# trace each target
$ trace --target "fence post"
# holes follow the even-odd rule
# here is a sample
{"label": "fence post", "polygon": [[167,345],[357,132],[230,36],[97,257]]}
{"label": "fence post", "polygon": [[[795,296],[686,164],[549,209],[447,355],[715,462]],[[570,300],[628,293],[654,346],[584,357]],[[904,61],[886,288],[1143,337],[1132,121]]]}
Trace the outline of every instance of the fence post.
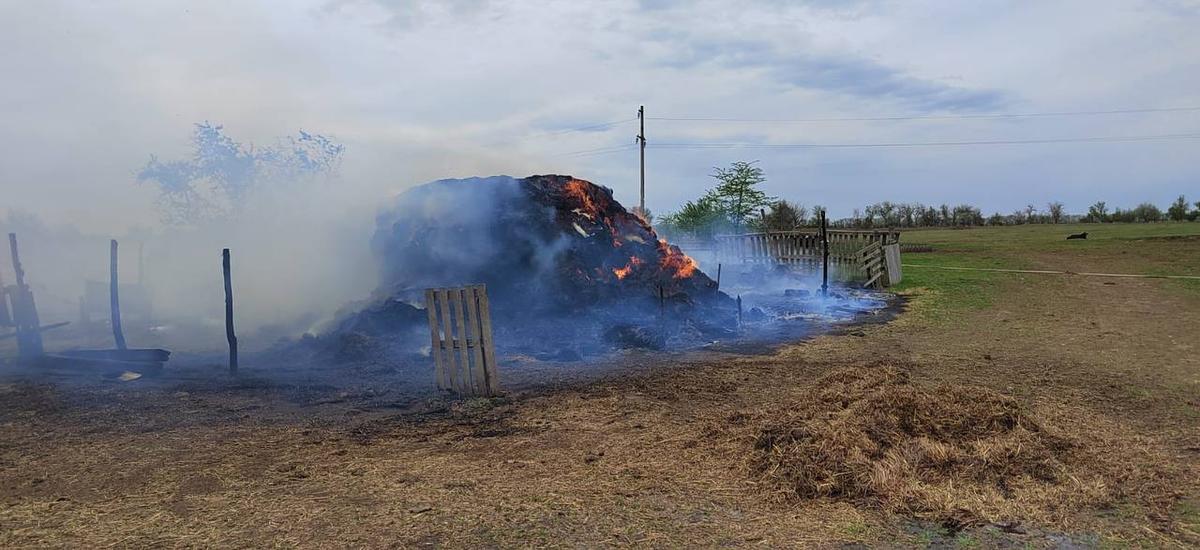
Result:
{"label": "fence post", "polygon": [[110,316],[115,345],[117,349],[123,350],[128,348],[123,334],[121,319],[119,299],[118,258],[118,240],[112,239],[110,243]]}
{"label": "fence post", "polygon": [[828,279],[829,247],[826,211],[822,208],[820,217],[821,231],[822,253],[822,281],[821,290],[822,296],[828,296]]}
{"label": "fence post", "polygon": [[234,305],[231,279],[230,250],[226,247],[222,252],[222,260],[225,300],[225,321],[227,341],[229,346],[229,371],[231,375],[236,375],[238,368],[238,344],[234,328]]}

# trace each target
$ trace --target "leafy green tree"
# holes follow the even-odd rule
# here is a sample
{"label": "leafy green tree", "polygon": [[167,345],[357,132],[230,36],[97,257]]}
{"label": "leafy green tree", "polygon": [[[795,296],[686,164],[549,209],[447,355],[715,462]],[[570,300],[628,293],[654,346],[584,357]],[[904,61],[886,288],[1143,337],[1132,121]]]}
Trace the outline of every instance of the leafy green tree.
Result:
{"label": "leafy green tree", "polygon": [[689,234],[699,237],[710,237],[716,233],[727,228],[729,223],[721,206],[711,193],[695,201],[686,201],[677,212],[665,215],[660,218],[659,227],[667,232],[680,232]]}
{"label": "leafy green tree", "polygon": [[1150,203],[1141,203],[1132,210],[1135,221],[1142,222],[1154,222],[1161,221],[1163,217],[1162,211],[1155,205]]}
{"label": "leafy green tree", "polygon": [[762,208],[769,206],[775,200],[756,186],[766,181],[764,171],[753,162],[738,161],[733,163],[727,168],[715,167],[712,177],[718,181],[717,187],[710,191],[711,198],[717,203],[728,218],[737,228],[745,227],[750,218]]}
{"label": "leafy green tree", "polygon": [[1187,219],[1188,211],[1188,203],[1183,195],[1180,195],[1171,205],[1168,209],[1167,214],[1170,220],[1175,221],[1183,221]]}
{"label": "leafy green tree", "polygon": [[1106,203],[1103,201],[1099,201],[1089,207],[1087,215],[1085,219],[1092,222],[1101,223],[1109,221],[1108,211]]}
{"label": "leafy green tree", "polygon": [[804,206],[791,203],[785,200],[779,200],[773,204],[768,212],[757,223],[755,229],[768,232],[777,231],[790,231],[798,229],[806,223],[807,210]]}
{"label": "leafy green tree", "polygon": [[971,226],[982,225],[984,221],[981,210],[968,204],[961,204],[954,207],[952,211],[952,217],[955,226]]}
{"label": "leafy green tree", "polygon": [[[808,225],[815,227],[819,227],[820,225],[821,213],[826,209],[820,205],[814,205],[811,210],[811,217],[808,221]],[[1200,203],[1198,203],[1198,208],[1200,208]]]}

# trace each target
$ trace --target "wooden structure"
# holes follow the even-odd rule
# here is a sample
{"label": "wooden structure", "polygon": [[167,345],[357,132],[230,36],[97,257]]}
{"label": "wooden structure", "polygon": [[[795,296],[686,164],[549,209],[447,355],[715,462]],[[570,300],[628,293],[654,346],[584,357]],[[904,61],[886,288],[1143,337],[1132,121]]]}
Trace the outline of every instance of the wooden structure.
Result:
{"label": "wooden structure", "polygon": [[121,323],[121,291],[124,287],[119,282],[118,248],[120,244],[115,239],[110,241],[110,276],[108,286],[109,297],[108,306],[114,343],[114,349],[74,349],[46,355],[41,358],[41,365],[48,367],[58,367],[128,373],[138,373],[128,380],[137,379],[141,374],[158,372],[169,359],[171,351],[155,348],[128,348]]}
{"label": "wooden structure", "polygon": [[41,332],[51,327],[43,327],[40,322],[32,291],[26,283],[24,271],[20,259],[17,237],[15,233],[9,233],[9,242],[12,265],[15,277],[15,285],[0,286],[0,301],[7,300],[11,307],[11,313],[6,316],[15,330],[19,356],[24,360],[39,357],[44,354]]}
{"label": "wooden structure", "polygon": [[16,234],[9,234],[12,262],[18,284],[11,286],[0,285],[0,302],[7,300],[12,306],[10,324],[15,326],[20,359],[44,368],[84,369],[119,372],[132,371],[143,372],[159,370],[169,358],[170,351],[156,348],[135,349],[126,347],[124,336],[120,328],[120,311],[117,272],[117,242],[113,240],[110,247],[110,301],[115,349],[87,350],[70,350],[48,354],[44,350],[40,332],[69,324],[65,322],[42,326],[39,321],[32,293],[25,281],[25,274],[20,262]]}
{"label": "wooden structure", "polygon": [[[821,232],[814,230],[723,235],[715,237],[717,258],[724,263],[788,265],[800,270],[821,272],[825,249]],[[829,269],[841,279],[863,281],[864,285],[878,288],[898,281],[898,277],[887,276],[884,248],[899,243],[900,233],[895,231],[830,230],[826,232]]]}
{"label": "wooden structure", "polygon": [[477,396],[495,396],[500,392],[488,301],[485,285],[475,285],[466,287],[426,289],[425,294],[431,337],[431,354],[435,363],[435,373],[438,387],[461,394]]}
{"label": "wooden structure", "polygon": [[[144,246],[139,243],[137,278],[135,283],[118,283],[117,293],[119,297],[120,319],[132,319],[147,325],[152,319],[152,299],[150,289],[145,282]],[[95,318],[111,318],[113,290],[111,286],[117,278],[110,270],[110,281],[86,280],[80,302],[80,323],[86,326]],[[110,263],[116,263],[116,254],[110,251]]]}

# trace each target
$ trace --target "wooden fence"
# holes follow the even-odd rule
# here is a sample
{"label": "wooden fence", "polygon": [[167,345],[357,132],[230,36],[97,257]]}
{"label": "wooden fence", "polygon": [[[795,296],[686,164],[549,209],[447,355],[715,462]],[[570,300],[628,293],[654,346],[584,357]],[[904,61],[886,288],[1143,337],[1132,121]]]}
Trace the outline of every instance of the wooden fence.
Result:
{"label": "wooden fence", "polygon": [[445,288],[427,289],[425,293],[432,344],[431,353],[435,362],[435,375],[439,389],[444,389],[465,395],[484,396],[494,396],[500,393],[487,294],[483,284],[458,288]]}
{"label": "wooden fence", "polygon": [[[809,230],[716,236],[716,250],[719,261],[729,263],[787,264],[803,270],[820,272],[822,264],[822,242],[820,232]],[[840,279],[866,281],[868,286],[880,286],[886,283],[883,247],[899,243],[899,231],[866,231],[832,230],[828,233],[830,272]]]}

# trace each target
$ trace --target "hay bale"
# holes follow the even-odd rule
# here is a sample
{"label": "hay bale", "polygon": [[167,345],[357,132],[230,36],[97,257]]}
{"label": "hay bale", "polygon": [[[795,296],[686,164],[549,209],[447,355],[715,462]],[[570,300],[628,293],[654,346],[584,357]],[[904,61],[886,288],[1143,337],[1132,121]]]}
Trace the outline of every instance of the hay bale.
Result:
{"label": "hay bale", "polygon": [[768,424],[759,431],[754,446],[753,466],[768,482],[777,485],[793,498],[832,498],[875,504],[891,511],[957,523],[969,523],[984,517],[990,520],[1010,507],[1004,505],[1020,492],[1062,485],[1074,445],[1067,438],[1049,433],[1013,399],[984,388],[943,385],[926,389],[911,383],[907,371],[893,367],[837,370],[815,381],[816,395],[784,420]]}

